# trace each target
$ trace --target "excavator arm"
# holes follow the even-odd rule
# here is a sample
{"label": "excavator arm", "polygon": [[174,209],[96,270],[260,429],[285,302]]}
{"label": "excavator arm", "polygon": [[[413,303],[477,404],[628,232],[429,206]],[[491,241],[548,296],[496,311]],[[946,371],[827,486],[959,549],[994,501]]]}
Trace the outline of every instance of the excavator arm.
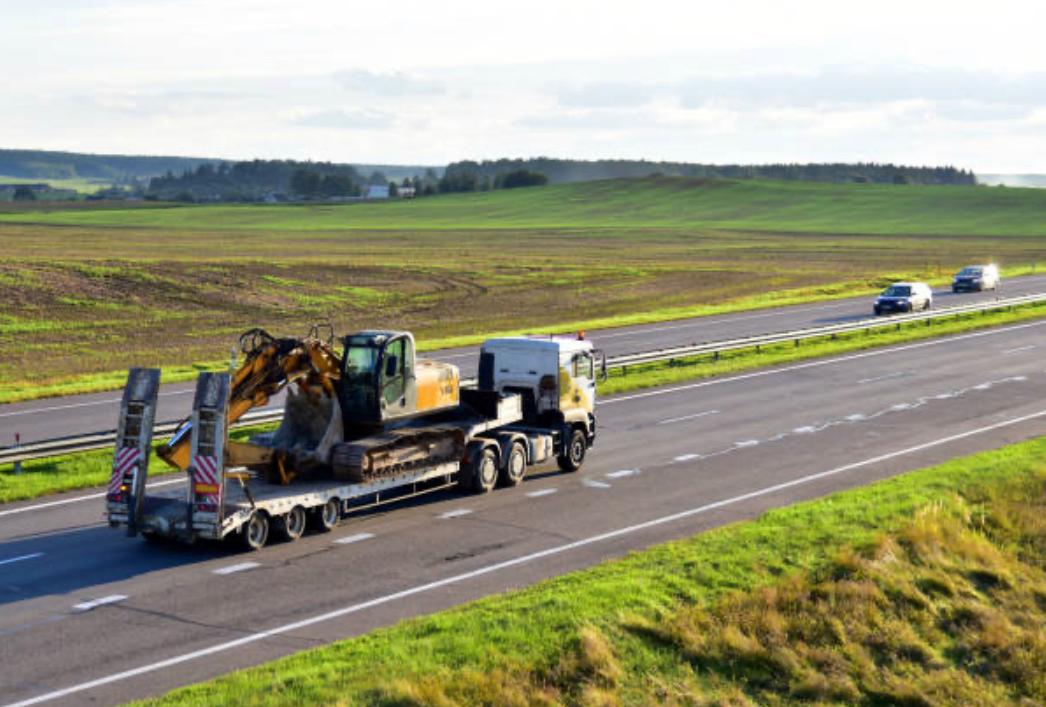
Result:
{"label": "excavator arm", "polygon": [[[265,406],[270,399],[289,384],[296,383],[301,393],[311,396],[317,396],[323,393],[333,398],[335,394],[335,383],[340,377],[340,360],[331,347],[332,336],[326,341],[321,340],[318,327],[314,326],[305,338],[277,338],[260,328],[251,329],[240,336],[240,349],[246,358],[231,380],[226,429],[250,410]],[[190,463],[191,419],[186,419],[170,439],[156,448],[159,457],[175,468],[186,470]],[[272,461],[273,450],[242,443],[230,443],[227,448],[228,461],[235,464],[256,464]]]}

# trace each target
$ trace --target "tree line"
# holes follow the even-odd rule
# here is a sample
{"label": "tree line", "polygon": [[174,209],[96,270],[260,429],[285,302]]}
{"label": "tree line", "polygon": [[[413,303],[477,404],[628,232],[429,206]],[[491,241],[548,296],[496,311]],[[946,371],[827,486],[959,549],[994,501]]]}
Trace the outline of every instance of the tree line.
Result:
{"label": "tree line", "polygon": [[641,177],[656,174],[691,177],[735,179],[759,179],[901,184],[974,185],[977,179],[972,171],[948,166],[931,167],[899,165],[887,163],[835,163],[807,164],[789,163],[754,165],[729,164],[725,165],[637,160],[601,160],[589,161],[538,157],[534,158],[453,162],[446,169],[445,176],[455,188],[449,191],[472,191],[488,184],[495,188],[499,177],[525,171],[543,175],[552,183],[587,181],[615,178]]}
{"label": "tree line", "polygon": [[360,196],[367,185],[374,184],[387,184],[388,180],[382,173],[375,172],[368,176],[361,175],[352,165],[324,162],[305,162],[289,160],[250,160],[252,161],[205,163],[176,175],[172,172],[150,179],[145,198],[188,201],[257,201],[267,199],[323,199]]}

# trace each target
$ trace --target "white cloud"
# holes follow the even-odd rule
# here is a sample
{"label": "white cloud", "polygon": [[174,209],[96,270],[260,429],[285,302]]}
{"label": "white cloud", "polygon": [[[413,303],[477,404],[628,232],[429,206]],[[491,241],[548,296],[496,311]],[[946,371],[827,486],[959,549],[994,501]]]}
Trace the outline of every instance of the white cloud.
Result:
{"label": "white cloud", "polygon": [[379,162],[440,163],[455,159],[546,154],[586,158],[610,157],[741,162],[872,159],[919,163],[946,162],[988,171],[1046,171],[1046,48],[1039,36],[1046,20],[1040,3],[1003,0],[971,9],[953,2],[892,0],[860,5],[819,0],[791,3],[751,0],[724,3],[651,1],[625,7],[592,0],[567,3],[539,0],[522,5],[470,2],[345,3],[340,0],[153,0],[43,0],[6,6],[0,29],[0,64],[6,68],[0,125],[3,146],[143,153],[208,154],[233,158],[263,156]]}

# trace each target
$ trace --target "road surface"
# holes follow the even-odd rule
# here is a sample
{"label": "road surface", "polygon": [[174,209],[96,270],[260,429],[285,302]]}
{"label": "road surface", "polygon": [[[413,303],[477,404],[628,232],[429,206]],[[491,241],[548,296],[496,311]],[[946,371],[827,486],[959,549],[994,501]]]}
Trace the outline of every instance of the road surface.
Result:
{"label": "road surface", "polygon": [[615,396],[599,402],[600,436],[582,471],[571,475],[549,471],[532,475],[520,487],[477,496],[442,493],[346,520],[335,532],[244,554],[227,547],[152,546],[102,525],[102,501],[88,492],[0,507],[0,705],[35,699],[55,704],[111,704],[149,695],[501,591],[588,566],[654,544],[755,515],[767,509],[815,497],[972,452],[1046,434],[1046,320]]}

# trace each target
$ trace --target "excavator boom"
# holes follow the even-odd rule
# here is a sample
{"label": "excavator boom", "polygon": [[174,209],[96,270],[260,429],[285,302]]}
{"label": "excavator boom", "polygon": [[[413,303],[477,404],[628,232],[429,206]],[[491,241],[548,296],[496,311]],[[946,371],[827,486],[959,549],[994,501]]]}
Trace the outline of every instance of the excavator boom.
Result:
{"label": "excavator boom", "polygon": [[[320,339],[317,326],[303,338],[277,338],[260,328],[251,329],[240,336],[240,348],[246,359],[232,378],[227,412],[226,427],[238,420],[251,409],[262,407],[275,395],[290,383],[297,383],[300,392],[308,396],[326,395],[333,399],[335,395],[335,383],[340,377],[341,362],[329,343]],[[190,456],[191,419],[186,419],[170,439],[156,448],[159,457],[173,467],[183,470],[189,468]],[[238,450],[243,464],[263,462],[271,452],[249,445],[230,444],[229,455],[235,456]]]}

